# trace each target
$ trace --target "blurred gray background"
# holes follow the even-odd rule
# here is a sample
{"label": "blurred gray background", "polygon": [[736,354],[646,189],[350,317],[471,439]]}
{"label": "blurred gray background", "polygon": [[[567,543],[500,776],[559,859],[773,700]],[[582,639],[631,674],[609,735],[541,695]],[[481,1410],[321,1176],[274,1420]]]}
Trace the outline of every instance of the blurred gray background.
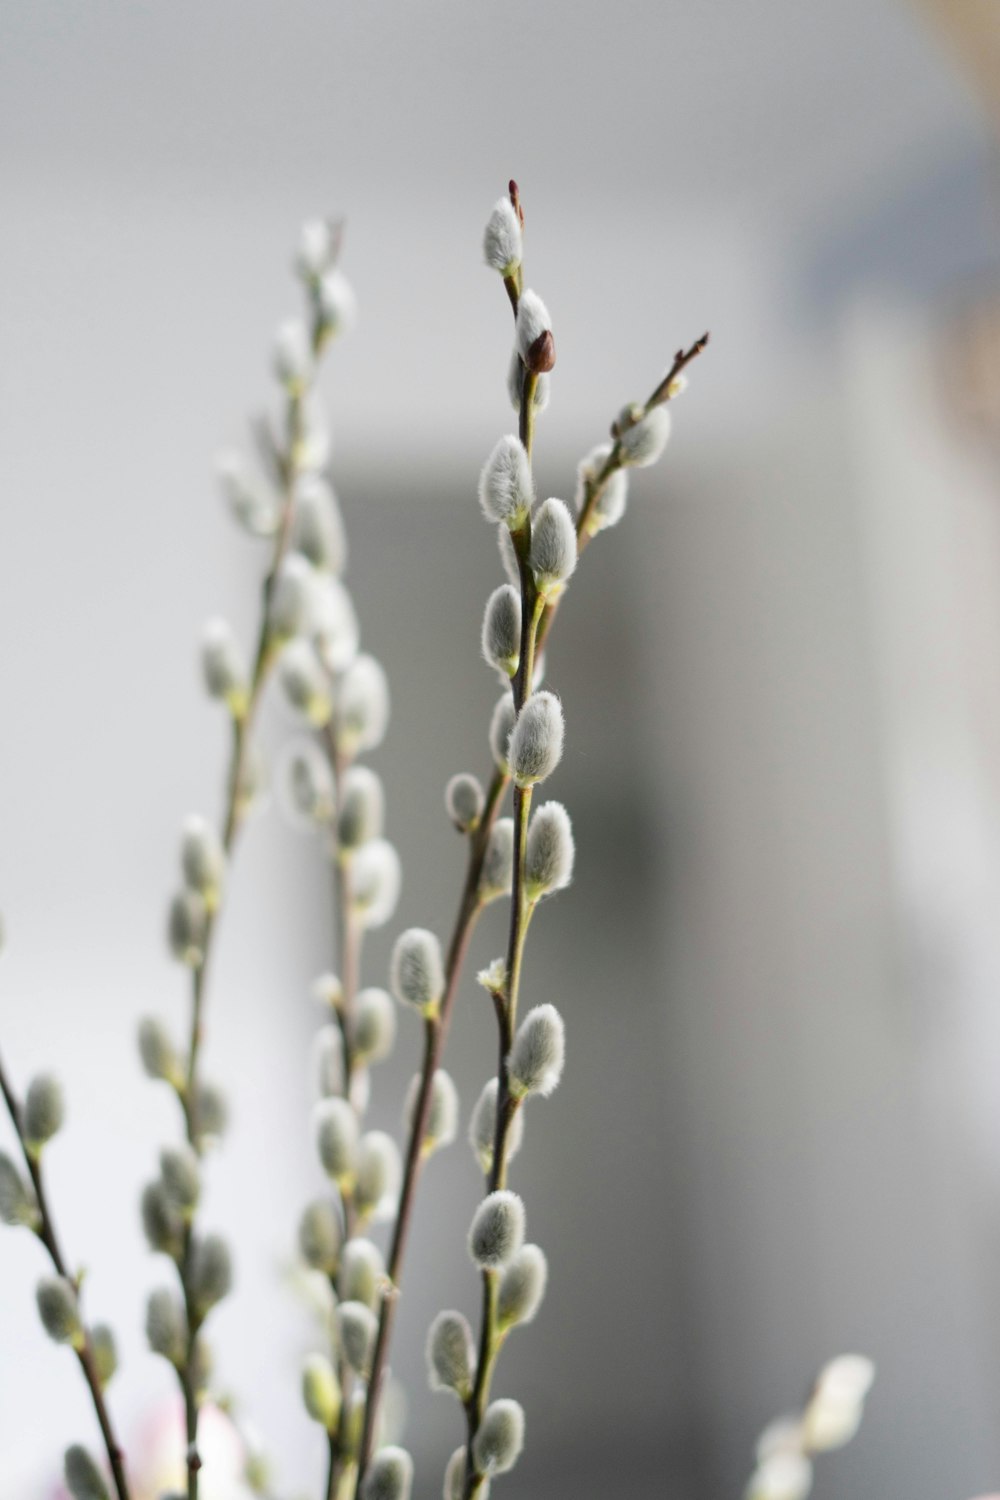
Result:
{"label": "blurred gray background", "polygon": [[[167,1275],[145,1252],[133,1203],[176,1119],[133,1060],[137,1016],[158,1010],[180,1027],[187,995],[161,936],[182,817],[219,808],[223,728],[200,694],[195,656],[202,620],[221,610],[249,631],[263,556],[232,529],[212,481],[213,456],[269,398],[270,331],[296,304],[289,262],[301,220],[331,210],[349,217],[344,263],[362,304],[358,332],[335,351],[327,384],[364,641],[390,668],[393,730],[377,757],[407,878],[397,920],[369,944],[367,979],[382,983],[391,937],[407,924],[449,927],[462,858],[440,803],[448,774],[486,768],[485,730],[496,687],[478,658],[478,617],[499,565],[474,499],[479,464],[511,419],[504,388],[510,333],[505,297],[478,259],[482,222],[513,172],[528,210],[527,271],[553,313],[560,360],[538,443],[539,490],[570,497],[576,464],[624,400],[645,396],[677,346],[712,328],[662,467],[638,477],[626,522],[589,551],[551,643],[550,678],[567,705],[568,753],[552,787],[577,822],[578,878],[532,931],[527,994],[556,1002],[568,1018],[569,1068],[555,1099],[532,1108],[515,1180],[553,1269],[544,1313],[504,1353],[498,1388],[527,1405],[529,1445],[503,1492],[527,1496],[739,1496],[759,1428],[800,1399],[817,1364],[843,1349],[871,1353],[880,1370],[860,1439],[818,1467],[817,1496],[969,1497],[1000,1483],[1000,343],[994,119],[1000,47],[990,0],[910,7],[886,0],[425,4],[0,2],[0,496],[0,901],[10,936],[0,972],[0,1041],[19,1081],[49,1063],[67,1079],[73,1128],[51,1152],[53,1193],[94,1314],[114,1313],[126,1358],[113,1401],[135,1455],[173,1393],[170,1372],[143,1349],[142,1296]],[[297,1369],[311,1323],[286,1281],[296,1213],[316,1181],[309,1138],[310,979],[332,960],[323,862],[273,811],[246,834],[216,959],[206,1068],[233,1091],[235,1132],[211,1167],[206,1216],[239,1240],[239,1292],[212,1320],[220,1373],[278,1458],[281,1493],[318,1494],[322,1446],[299,1409]],[[77,1370],[38,1330],[31,1292],[43,1262],[27,1235],[0,1234],[0,1496],[47,1497],[66,1442],[94,1437]],[[427,1498],[460,1434],[457,1408],[424,1390],[423,1332],[440,1305],[478,1306],[463,1239],[479,1180],[463,1144],[429,1168],[416,1222],[395,1365],[412,1390],[408,1436]],[[498,911],[478,935],[453,1035],[452,1066],[468,1105],[493,1061],[493,1021],[470,975],[503,946]],[[378,1076],[372,1118],[390,1127],[419,1043],[405,1017],[395,1061]],[[289,725],[275,704],[267,736],[276,744]]]}

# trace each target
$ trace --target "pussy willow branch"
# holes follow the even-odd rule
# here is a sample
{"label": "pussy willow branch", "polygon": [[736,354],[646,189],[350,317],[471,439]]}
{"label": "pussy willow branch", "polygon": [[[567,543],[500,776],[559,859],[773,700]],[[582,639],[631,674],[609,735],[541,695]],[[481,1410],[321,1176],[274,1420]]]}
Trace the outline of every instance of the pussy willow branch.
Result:
{"label": "pussy willow branch", "polygon": [[[40,1219],[37,1235],[47,1251],[57,1274],[75,1285],[79,1296],[79,1279],[70,1275],[48,1202],[40,1159],[29,1150],[23,1131],[19,1104],[0,1059],[0,1087],[34,1191]],[[116,1437],[97,1371],[89,1329],[83,1322],[83,1345],[75,1351],[90,1392],[112,1474],[118,1500],[131,1500],[125,1473],[123,1451]]]}

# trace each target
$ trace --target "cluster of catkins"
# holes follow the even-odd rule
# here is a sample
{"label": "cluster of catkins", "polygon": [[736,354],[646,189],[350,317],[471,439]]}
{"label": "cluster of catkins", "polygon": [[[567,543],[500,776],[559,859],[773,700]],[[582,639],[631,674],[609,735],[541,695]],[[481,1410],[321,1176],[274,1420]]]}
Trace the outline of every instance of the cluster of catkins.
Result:
{"label": "cluster of catkins", "polygon": [[756,1467],[747,1486],[744,1500],[807,1500],[813,1485],[813,1459],[817,1455],[843,1446],[854,1437],[861,1423],[865,1401],[874,1379],[874,1366],[868,1358],[858,1355],[842,1355],[826,1363],[817,1377],[802,1412],[773,1421],[761,1434],[756,1449]]}

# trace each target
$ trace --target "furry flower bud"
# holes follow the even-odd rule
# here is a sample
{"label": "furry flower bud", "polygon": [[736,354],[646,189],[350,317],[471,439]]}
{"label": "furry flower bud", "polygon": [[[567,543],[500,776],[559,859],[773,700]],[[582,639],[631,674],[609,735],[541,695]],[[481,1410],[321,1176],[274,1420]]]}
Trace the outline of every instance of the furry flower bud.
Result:
{"label": "furry flower bud", "polygon": [[299,553],[289,553],[283,559],[276,575],[270,597],[268,613],[268,631],[273,642],[286,642],[300,635],[312,635],[316,619],[316,605],[319,589],[318,576],[310,561]]}
{"label": "furry flower bud", "polygon": [[216,472],[224,498],[235,521],[248,533],[257,537],[271,537],[277,529],[280,517],[279,507],[259,482],[250,475],[240,454],[233,452],[226,452],[219,455],[216,462]]}
{"label": "furry flower bud", "polygon": [[390,988],[398,1001],[412,1006],[426,1016],[435,1015],[445,987],[445,978],[440,946],[437,937],[427,929],[411,928],[400,935],[393,949],[390,967]]}
{"label": "furry flower bud", "polygon": [[[422,1149],[425,1156],[454,1142],[458,1126],[459,1104],[458,1092],[450,1075],[444,1069],[437,1069],[432,1079],[427,1121],[422,1144]],[[421,1075],[417,1074],[412,1079],[408,1089],[404,1105],[404,1119],[408,1130],[412,1128],[420,1091]]]}
{"label": "furry flower bud", "polygon": [[538,1245],[528,1244],[523,1246],[502,1272],[498,1294],[498,1316],[500,1330],[533,1321],[544,1297],[548,1276],[547,1257]]}
{"label": "furry flower bud", "polygon": [[390,708],[388,682],[383,668],[375,658],[367,654],[360,654],[348,667],[339,686],[336,719],[338,742],[346,754],[360,754],[378,747],[384,738],[388,727]]}
{"label": "furry flower bud", "polygon": [[[443,1491],[443,1500],[464,1500],[466,1485],[466,1467],[467,1455],[466,1448],[462,1446],[454,1451],[446,1467]],[[488,1497],[490,1486],[487,1479],[482,1486],[479,1493],[483,1500]]]}
{"label": "furry flower bud", "polygon": [[110,1381],[118,1369],[118,1356],[116,1342],[112,1329],[107,1324],[96,1324],[91,1328],[89,1338],[98,1380],[103,1389]]}
{"label": "furry flower bud", "polygon": [[559,700],[552,692],[545,690],[532,694],[517,716],[510,738],[509,755],[511,772],[517,786],[524,788],[544,780],[555,770],[562,756],[564,733],[563,711]]}
{"label": "furry flower bud", "polygon": [[313,371],[313,358],[310,337],[304,323],[298,319],[288,319],[279,326],[275,337],[273,358],[276,377],[290,392],[301,392],[310,379]]}
{"label": "furry flower bud", "polygon": [[[520,413],[524,398],[526,371],[517,348],[515,347],[508,370],[507,385],[510,402],[515,412]],[[549,373],[539,373],[535,376],[533,400],[532,404],[535,412],[540,414],[545,411],[549,403],[551,392],[551,379]]]}
{"label": "furry flower bud", "polygon": [[144,1070],[150,1078],[167,1081],[177,1087],[182,1081],[183,1076],[178,1054],[163,1023],[153,1017],[144,1017],[139,1024],[138,1043],[140,1057]]}
{"label": "furry flower bud", "polygon": [[146,1308],[145,1330],[150,1349],[163,1357],[176,1367],[183,1366],[187,1356],[188,1327],[184,1307],[174,1293],[164,1287],[153,1291],[148,1298]]}
{"label": "furry flower bud", "polygon": [[519,437],[508,435],[498,441],[482,469],[479,482],[479,502],[487,520],[506,525],[512,532],[524,524],[534,499],[534,492],[528,455]]}
{"label": "furry flower bud", "polygon": [[467,1319],[458,1311],[443,1311],[437,1315],[430,1326],[426,1347],[426,1355],[431,1389],[454,1392],[463,1403],[469,1399],[474,1381],[476,1360],[472,1332]]}
{"label": "furry flower bud", "polygon": [[31,1081],[26,1094],[23,1115],[23,1125],[26,1142],[32,1150],[37,1151],[54,1136],[58,1133],[64,1121],[65,1111],[62,1087],[54,1075],[38,1075]]}
{"label": "furry flower bud", "polygon": [[335,675],[344,672],[357,656],[360,639],[360,627],[351,597],[339,579],[330,574],[316,574],[313,608],[312,634],[314,646],[327,671]]}
{"label": "furry flower bud", "polygon": [[511,584],[504,584],[495,589],[488,599],[484,614],[481,635],[482,653],[487,662],[501,672],[511,677],[516,673],[520,656],[521,610],[520,596]]}
{"label": "furry flower bud", "polygon": [[64,1476],[67,1489],[73,1500],[109,1500],[109,1493],[97,1464],[87,1450],[79,1445],[72,1445],[64,1453]]}
{"label": "furry flower bud", "polygon": [[354,853],[351,863],[351,899],[364,929],[373,929],[384,925],[394,914],[400,894],[402,875],[399,857],[395,848],[389,841],[380,838],[370,840]]}
{"label": "furry flower bud", "polygon": [[188,819],[183,828],[181,844],[181,867],[186,885],[200,896],[209,912],[217,906],[225,875],[226,859],[221,840],[205,819],[196,816]]}
{"label": "furry flower bud", "polygon": [[168,1195],[162,1181],[157,1180],[146,1185],[141,1196],[140,1205],[143,1228],[149,1245],[152,1250],[166,1254],[176,1260],[180,1257],[183,1245],[183,1223]]}
{"label": "furry flower bud", "polygon": [[567,506],[560,500],[553,497],[544,501],[533,518],[530,551],[530,563],[539,593],[546,597],[558,595],[576,567],[578,551],[575,526]]}
{"label": "furry flower bud", "polygon": [[231,628],[223,618],[213,618],[204,627],[201,646],[201,666],[204,685],[209,696],[224,703],[234,718],[242,718],[246,712],[249,688],[246,664]]}
{"label": "furry flower bud", "polygon": [[[626,512],[628,489],[628,475],[623,469],[617,468],[603,480],[596,499],[590,508],[586,528],[587,534],[592,537],[602,530],[618,524]],[[578,517],[582,515],[595,486],[599,484],[605,465],[612,452],[612,444],[604,444],[596,447],[582,459],[578,467],[578,482],[575,500]]]}
{"label": "furry flower bud", "polygon": [[33,1191],[22,1177],[11,1159],[6,1153],[0,1152],[0,1220],[10,1226],[21,1226],[36,1227],[39,1221],[37,1205]]}
{"label": "furry flower bud", "polygon": [[164,1149],[160,1155],[161,1180],[168,1197],[174,1208],[184,1216],[189,1216],[197,1205],[200,1192],[200,1175],[197,1155],[188,1145]]}
{"label": "furry flower bud", "polygon": [[352,1035],[355,1056],[368,1065],[381,1061],[389,1055],[394,1044],[396,1032],[396,1013],[390,995],[382,988],[370,987],[360,991],[355,1000]]}
{"label": "furry flower bud", "polygon": [[497,1270],[506,1265],[522,1248],[525,1226],[525,1215],[522,1199],[509,1190],[502,1189],[490,1193],[479,1205],[473,1218],[469,1234],[469,1248],[473,1261],[481,1269]]}
{"label": "furry flower bud", "polygon": [[360,1301],[343,1301],[336,1308],[336,1319],[339,1342],[343,1356],[353,1371],[367,1381],[371,1369],[371,1364],[377,1332],[377,1320],[372,1310]]}
{"label": "furry flower bud", "polygon": [[340,1298],[344,1301],[357,1301],[374,1308],[385,1273],[384,1259],[377,1245],[369,1239],[362,1237],[354,1237],[345,1244],[337,1288]]}
{"label": "furry flower bud", "polygon": [[353,1179],[357,1166],[359,1139],[359,1127],[355,1111],[347,1100],[340,1098],[324,1099],[317,1105],[315,1115],[317,1148],[320,1160],[327,1174],[339,1185],[349,1184]]}
{"label": "furry flower bud", "polygon": [[544,1004],[531,1010],[518,1028],[508,1060],[510,1093],[515,1098],[522,1098],[529,1093],[550,1094],[559,1083],[563,1070],[565,1055],[565,1027],[559,1012],[550,1004]]}
{"label": "furry flower bud", "polygon": [[335,808],[333,779],[328,762],[319,747],[310,739],[291,740],[283,749],[277,769],[277,787],[282,808],[291,823],[310,832],[332,821]]}
{"label": "furry flower bud", "polygon": [[221,1089],[205,1080],[198,1085],[196,1092],[196,1114],[198,1143],[201,1147],[213,1143],[222,1137],[228,1125],[229,1109],[226,1097]]}
{"label": "furry flower bud", "polygon": [[534,901],[566,887],[572,878],[575,852],[571,821],[563,805],[550,800],[533,812],[528,831],[525,860],[525,883],[528,899]]}
{"label": "furry flower bud", "polygon": [[399,1446],[385,1445],[376,1452],[369,1463],[362,1488],[362,1500],[410,1500],[413,1476],[413,1464],[409,1453]]}
{"label": "furry flower bud", "polygon": [[354,849],[368,841],[377,838],[382,834],[384,818],[384,792],[381,778],[367,766],[350,766],[343,778],[341,802],[337,825],[338,841],[342,849]]}
{"label": "furry flower bud", "polygon": [[520,1403],[511,1399],[500,1399],[490,1403],[479,1426],[473,1445],[473,1457],[478,1471],[483,1474],[492,1475],[506,1472],[513,1468],[523,1449],[524,1441],[524,1412]]}
{"label": "furry flower bud", "polygon": [[228,1295],[232,1287],[233,1273],[231,1255],[227,1244],[219,1235],[211,1234],[195,1243],[190,1273],[190,1285],[192,1298],[198,1311],[203,1314],[209,1310]]}
{"label": "furry flower bud", "polygon": [[509,771],[509,744],[516,717],[516,711],[510,693],[505,693],[498,701],[493,711],[489,731],[489,746],[496,766],[503,774]]}
{"label": "furry flower bud", "polygon": [[289,641],[282,654],[279,667],[280,681],[287,703],[313,727],[321,727],[329,722],[333,708],[328,678],[311,642],[303,638]]}
{"label": "furry flower bud", "polygon": [[207,930],[207,912],[204,900],[197,892],[185,888],[172,899],[168,915],[168,942],[174,957],[189,967],[196,968],[203,962]]}
{"label": "furry flower bud", "polygon": [[465,833],[473,832],[480,822],[485,805],[485,796],[482,786],[476,777],[469,773],[458,773],[450,778],[445,790],[445,805],[449,817],[459,831]]}
{"label": "furry flower bud", "polygon": [[360,1216],[383,1219],[393,1214],[402,1176],[400,1156],[396,1143],[385,1131],[368,1131],[360,1140],[357,1159],[355,1201]]}
{"label": "furry flower bud", "polygon": [[551,320],[548,310],[540,297],[531,290],[526,290],[519,298],[515,332],[518,352],[527,370],[537,374],[544,374],[551,370],[555,363],[555,344],[551,329]]}
{"label": "furry flower bud", "polygon": [[487,221],[484,233],[483,252],[486,264],[505,277],[510,277],[521,263],[523,248],[523,239],[520,219],[508,197],[502,197],[495,205]]}
{"label": "furry flower bud", "polygon": [[813,1488],[813,1470],[811,1462],[799,1452],[788,1451],[774,1454],[760,1463],[752,1476],[745,1493],[745,1500],[805,1500]]}
{"label": "furry flower bud", "polygon": [[[492,1171],[495,1143],[498,1084],[495,1075],[484,1086],[471,1116],[469,1127],[469,1143],[484,1175],[488,1176]],[[508,1126],[506,1144],[506,1157],[509,1162],[515,1157],[523,1141],[523,1116],[519,1109],[513,1115]]]}
{"label": "furry flower bud", "polygon": [[301,1255],[309,1267],[329,1277],[336,1273],[340,1255],[343,1231],[340,1218],[333,1204],[327,1200],[319,1199],[309,1204],[303,1212],[298,1225],[298,1244]]}
{"label": "furry flower bud", "polygon": [[76,1289],[69,1280],[60,1275],[41,1279],[36,1286],[36,1299],[39,1315],[45,1331],[56,1343],[70,1343],[76,1348],[83,1348],[84,1335],[79,1313]]}
{"label": "furry flower bud", "polygon": [[352,286],[344,274],[337,267],[331,267],[320,279],[317,291],[317,300],[324,333],[328,337],[348,332],[354,327],[357,319],[357,300]]}
{"label": "furry flower bud", "polygon": [[347,539],[342,515],[332,487],[322,475],[310,474],[301,477],[296,484],[290,542],[295,551],[305,557],[315,568],[335,574],[343,573],[347,556]]}
{"label": "furry flower bud", "polygon": [[329,1432],[333,1432],[339,1420],[341,1405],[341,1389],[330,1359],[319,1353],[308,1356],[303,1365],[302,1380],[302,1391],[304,1406],[309,1416]]}
{"label": "furry flower bud", "polygon": [[310,219],[302,225],[295,263],[300,274],[307,280],[318,278],[334,260],[337,248],[337,232],[335,226],[323,219]]}
{"label": "furry flower bud", "polygon": [[490,833],[481,869],[478,896],[481,901],[488,902],[509,894],[512,888],[514,855],[514,825],[512,817],[504,817],[496,820]]}
{"label": "furry flower bud", "polygon": [[862,1418],[865,1398],[874,1379],[874,1365],[868,1358],[858,1355],[844,1355],[830,1362],[821,1370],[802,1420],[805,1447],[812,1452],[827,1451],[844,1445],[855,1436]]}
{"label": "furry flower bud", "polygon": [[[671,414],[664,404],[654,408],[632,425],[627,425],[620,419],[623,430],[619,439],[622,464],[631,467],[647,467],[656,462],[662,454],[670,437],[672,422]],[[633,414],[629,408],[622,416],[630,420]]]}

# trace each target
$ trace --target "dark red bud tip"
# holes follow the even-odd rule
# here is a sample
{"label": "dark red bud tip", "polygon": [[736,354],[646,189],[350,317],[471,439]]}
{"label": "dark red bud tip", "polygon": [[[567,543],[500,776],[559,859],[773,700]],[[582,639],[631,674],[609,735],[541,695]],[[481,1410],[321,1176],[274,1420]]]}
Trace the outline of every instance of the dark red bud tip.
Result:
{"label": "dark red bud tip", "polygon": [[517,214],[522,230],[524,226],[524,214],[520,199],[519,187],[515,179],[510,179],[508,187],[509,196],[512,206]]}
{"label": "dark red bud tip", "polygon": [[546,330],[533,342],[528,351],[525,363],[528,370],[535,374],[547,373],[553,369],[556,361],[556,354],[554,336],[550,330]]}

